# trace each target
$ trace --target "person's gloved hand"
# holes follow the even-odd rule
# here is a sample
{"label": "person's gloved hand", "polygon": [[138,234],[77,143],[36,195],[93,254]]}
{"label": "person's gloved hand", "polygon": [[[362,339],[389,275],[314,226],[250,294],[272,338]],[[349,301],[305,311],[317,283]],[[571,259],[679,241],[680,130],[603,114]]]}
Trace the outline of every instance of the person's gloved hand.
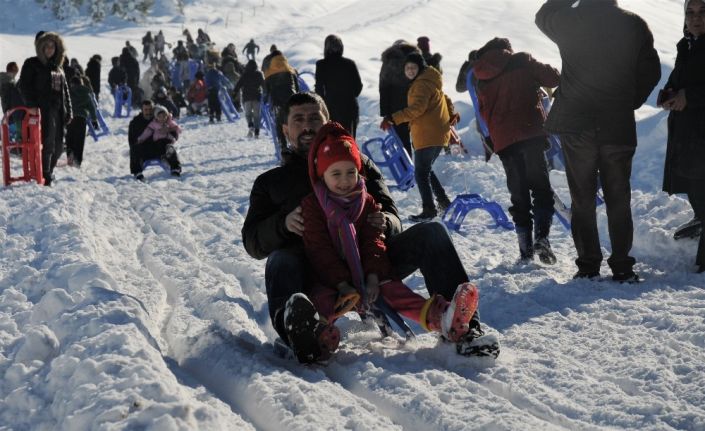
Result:
{"label": "person's gloved hand", "polygon": [[387,117],[385,117],[380,124],[380,128],[384,131],[386,132],[387,130],[393,126],[393,122]]}

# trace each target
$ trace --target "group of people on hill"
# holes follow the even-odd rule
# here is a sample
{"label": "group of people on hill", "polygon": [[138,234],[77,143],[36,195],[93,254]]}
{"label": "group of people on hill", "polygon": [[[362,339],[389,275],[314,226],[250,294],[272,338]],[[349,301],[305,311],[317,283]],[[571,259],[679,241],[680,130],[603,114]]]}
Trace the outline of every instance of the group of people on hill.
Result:
{"label": "group of people on hill", "polygon": [[[287,141],[282,165],[260,175],[253,186],[242,235],[245,248],[254,258],[267,258],[265,278],[271,322],[277,333],[303,363],[325,360],[339,347],[340,333],[334,322],[351,309],[364,316],[382,302],[428,330],[440,332],[446,340],[460,343],[483,335],[477,311],[477,289],[469,281],[445,228],[440,223],[420,216],[410,229],[402,230],[396,208],[373,161],[360,154],[354,136],[355,122],[335,123],[323,98],[338,85],[317,80],[317,93],[295,93],[282,108],[282,132]],[[616,282],[637,283],[640,279],[633,269],[636,260],[630,256],[633,233],[630,199],[631,162],[636,144],[635,110],[641,106],[660,80],[661,70],[652,35],[643,19],[618,7],[615,0],[548,0],[536,14],[536,25],[560,48],[563,73],[525,53],[515,53],[508,39],[495,38],[471,53],[457,81],[464,84],[471,68],[481,116],[489,127],[491,151],[498,155],[505,170],[522,261],[532,260],[535,254],[548,265],[557,262],[548,242],[554,203],[544,151],[548,145],[547,132],[560,136],[573,206],[572,233],[577,253],[575,279],[593,279],[599,275],[602,258],[597,227],[595,197],[601,184],[606,204],[612,254],[607,261]],[[433,192],[442,208],[443,192],[433,185],[431,165],[450,138],[446,132],[458,119],[438,84],[442,73],[413,45],[400,41],[384,52],[380,84],[381,127],[410,133],[415,159],[430,187],[417,176],[425,213],[434,215]],[[669,111],[669,135],[664,189],[670,193],[687,193],[697,217],[701,219],[705,192],[703,114],[701,103],[705,68],[701,42],[705,33],[705,0],[685,0],[685,36],[678,45],[678,59],[658,104]],[[400,280],[420,268],[430,296],[427,300],[409,291]],[[542,87],[554,88],[555,101],[547,117],[542,105]],[[698,272],[705,272],[705,233],[701,232],[696,263]],[[392,106],[393,83],[407,86]],[[325,59],[317,64],[317,73],[326,71]],[[330,36],[325,45],[343,46]]]}
{"label": "group of people on hill", "polygon": [[[394,129],[415,161],[415,176],[422,202],[422,213],[410,217],[416,224],[405,230],[378,167],[360,152],[355,139],[359,115],[357,100],[363,86],[355,62],[344,57],[341,37],[331,34],[324,40],[324,58],[317,62],[315,92],[300,92],[297,72],[274,44],[258,69],[254,56],[260,49],[250,40],[246,67],[239,64],[233,43],[222,51],[189,52],[180,40],[174,50],[176,63],[198,58],[207,64],[186,87],[186,104],[193,113],[206,104],[212,120],[219,119],[213,96],[227,79],[235,93],[241,93],[250,136],[258,136],[260,100],[268,104],[275,115],[283,163],[255,179],[242,232],[244,247],[253,258],[266,259],[265,280],[272,327],[303,363],[327,359],[337,348],[341,337],[335,320],[350,310],[366,316],[388,307],[450,341],[461,343],[484,335],[479,319],[477,287],[471,284],[445,227],[433,219],[451,203],[431,166],[449,142],[459,116],[442,88],[441,54],[431,54],[429,37],[419,37],[416,46],[401,39],[383,52],[379,83],[381,129]],[[535,15],[536,26],[560,48],[562,72],[524,52],[515,53],[508,38],[495,38],[470,53],[455,87],[476,90],[480,116],[489,128],[488,150],[500,157],[511,198],[509,211],[516,226],[520,261],[557,262],[548,240],[555,205],[544,152],[548,145],[547,132],[560,137],[572,203],[571,231],[577,254],[575,279],[598,278],[603,258],[597,229],[595,196],[602,188],[612,249],[607,261],[616,282],[639,283],[632,256],[633,226],[630,202],[632,160],[637,142],[634,111],[645,102],[661,78],[661,68],[651,32],[643,19],[618,7],[616,0],[548,0]],[[698,220],[705,218],[705,107],[705,0],[685,0],[684,38],[678,43],[677,61],[657,104],[669,111],[667,155],[663,189],[670,193],[686,193]],[[90,59],[98,62],[98,86],[74,64],[63,70],[65,47],[58,34],[39,32],[35,41],[37,55],[24,62],[19,85],[14,80],[18,66],[10,64],[1,79],[3,110],[20,100],[34,112],[41,110],[45,184],[51,185],[53,169],[63,150],[64,129],[68,124],[67,142],[85,138],[85,121],[96,117],[85,98],[99,93],[99,55]],[[135,178],[142,179],[141,163],[148,158],[164,156],[175,176],[182,172],[174,145],[182,129],[174,122],[180,109],[159,86],[151,99],[140,100],[141,112],[129,123],[130,169]],[[405,286],[401,280],[419,268],[431,298],[423,298]],[[698,230],[697,273],[705,272],[705,232]],[[542,105],[543,86],[555,100],[547,115]],[[209,36],[200,30],[196,43],[184,32],[190,44],[211,44]],[[135,60],[139,82],[139,63],[128,42],[122,53]],[[137,85],[133,74],[109,83]],[[80,166],[82,146],[71,146],[72,157]],[[121,55],[115,67],[135,66]],[[167,57],[154,46],[154,62]],[[142,61],[152,56],[152,47]]]}

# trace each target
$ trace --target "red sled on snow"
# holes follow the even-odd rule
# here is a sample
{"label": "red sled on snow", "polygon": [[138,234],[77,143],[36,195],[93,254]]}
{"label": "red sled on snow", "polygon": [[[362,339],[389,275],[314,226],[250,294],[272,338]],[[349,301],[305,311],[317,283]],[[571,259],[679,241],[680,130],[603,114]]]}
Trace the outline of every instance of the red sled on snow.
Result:
{"label": "red sled on snow", "polygon": [[[35,180],[39,184],[44,184],[42,166],[41,116],[39,112],[35,115],[31,114],[28,107],[17,107],[6,112],[2,120],[2,144],[3,178],[4,185],[8,186],[14,182]],[[20,150],[22,161],[22,176],[12,176],[10,155],[11,150]],[[21,121],[13,122],[13,115],[24,111],[24,116]],[[19,122],[19,130],[16,128]]]}

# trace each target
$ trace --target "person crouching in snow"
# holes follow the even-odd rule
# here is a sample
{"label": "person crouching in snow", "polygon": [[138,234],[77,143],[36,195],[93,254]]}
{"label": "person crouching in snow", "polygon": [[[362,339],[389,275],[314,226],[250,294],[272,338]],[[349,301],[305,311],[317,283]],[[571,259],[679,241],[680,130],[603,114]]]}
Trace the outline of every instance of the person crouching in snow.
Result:
{"label": "person crouching in snow", "polygon": [[157,158],[164,158],[168,162],[173,176],[180,176],[181,172],[181,166],[174,145],[178,139],[182,129],[176,124],[171,115],[165,107],[160,105],[154,105],[154,118],[138,138],[136,142],[140,145],[139,158],[142,163],[146,160]]}
{"label": "person crouching in snow", "polygon": [[[463,283],[456,288],[454,298],[450,303],[439,294],[427,299],[415,293],[399,280],[394,278],[381,231],[366,222],[368,215],[376,209],[375,199],[366,191],[365,180],[360,174],[362,167],[360,152],[354,139],[342,125],[332,122],[323,126],[314,139],[309,152],[309,177],[314,191],[302,200],[302,213],[305,221],[303,235],[304,247],[317,279],[311,292],[311,299],[326,326],[316,335],[321,353],[320,359],[324,359],[337,349],[340,337],[339,331],[333,324],[336,319],[354,308],[363,311],[380,298],[402,315],[421,324],[426,330],[438,332],[451,341],[458,342],[469,332],[469,324],[478,306],[478,290],[472,283]],[[292,347],[297,354],[298,347],[295,338]]]}

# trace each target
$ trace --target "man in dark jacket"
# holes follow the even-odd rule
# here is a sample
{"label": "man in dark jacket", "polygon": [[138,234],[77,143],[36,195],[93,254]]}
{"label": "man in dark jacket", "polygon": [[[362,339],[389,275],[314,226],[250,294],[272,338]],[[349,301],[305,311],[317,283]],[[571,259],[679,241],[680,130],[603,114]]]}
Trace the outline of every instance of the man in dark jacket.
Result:
{"label": "man in dark jacket", "polygon": [[596,194],[598,187],[598,172],[606,203],[612,254],[608,260],[615,282],[637,282],[640,278],[632,271],[635,259],[629,255],[633,239],[633,226],[630,202],[631,189],[630,182],[632,160],[637,142],[634,111],[644,103],[659,80],[661,72],[659,57],[653,45],[653,37],[647,25],[640,17],[618,7],[616,0],[548,0],[537,13],[535,21],[540,30],[559,46],[562,59],[562,73],[556,98],[545,125],[547,130],[560,135],[566,162],[566,170],[572,201],[572,233],[578,256],[576,262],[578,270],[574,278],[593,278],[599,276],[602,257],[596,219]]}
{"label": "man in dark jacket", "polygon": [[132,98],[133,106],[138,106],[141,101],[141,91],[139,87],[140,71],[139,61],[131,55],[129,48],[125,47],[122,52],[119,63],[121,67],[123,67],[127,75],[127,80],[126,82],[132,91]]}
{"label": "man in dark jacket", "polygon": [[3,112],[7,112],[15,107],[22,105],[22,99],[15,79],[19,71],[18,65],[14,62],[11,62],[6,65],[6,72],[0,72],[0,102]]}
{"label": "man in dark jacket", "polygon": [[148,146],[151,142],[151,138],[141,144],[138,144],[138,139],[153,119],[153,110],[154,106],[152,100],[146,99],[141,103],[141,112],[130,121],[128,129],[128,137],[130,161],[130,172],[138,180],[143,181],[144,177],[142,173],[142,163],[139,145],[143,145]]}
{"label": "man in dark jacket", "polygon": [[30,113],[34,114],[41,113],[42,143],[42,165],[44,181],[44,185],[48,186],[52,185],[52,174],[57,162],[63,151],[64,128],[72,119],[72,110],[68,86],[62,68],[65,57],[65,46],[63,40],[58,34],[51,32],[42,32],[35,41],[36,56],[27,59],[23,64],[19,86],[25,105],[30,108]]}
{"label": "man in dark jacket", "polygon": [[97,54],[92,56],[87,65],[85,73],[89,79],[91,83],[92,90],[96,97],[96,100],[99,100],[100,88],[101,65],[102,57]]}
{"label": "man in dark jacket", "polygon": [[[385,50],[382,54],[382,65],[379,78],[380,110],[380,116],[387,117],[407,107],[407,95],[411,82],[404,74],[404,66],[407,55],[413,52],[421,53],[418,48],[411,44],[403,40],[398,40],[390,47]],[[410,131],[408,123],[393,124],[394,129],[402,141],[404,147],[411,157],[412,153]]]}
{"label": "man in dark jacket", "polygon": [[354,61],[343,56],[343,42],[337,35],[330,35],[325,39],[324,48],[324,59],[316,61],[315,80],[315,90],[324,100],[329,110],[331,120],[342,124],[355,138],[359,115],[359,110],[357,99],[363,87],[359,73]]}
{"label": "man in dark jacket", "polygon": [[117,87],[121,85],[126,84],[127,80],[127,74],[124,68],[120,64],[119,57],[112,57],[111,61],[112,65],[112,68],[109,73],[108,78],[108,82],[111,88],[111,92],[114,94]]}
{"label": "man in dark jacket", "polygon": [[[309,265],[305,256],[302,238],[304,223],[300,201],[312,191],[308,175],[307,152],[316,133],[329,118],[327,109],[320,96],[314,93],[298,93],[291,97],[285,108],[284,133],[287,137],[291,151],[283,154],[283,164],[262,174],[255,180],[250,197],[250,204],[242,230],[243,243],[249,255],[260,260],[266,258],[265,279],[270,316],[273,326],[285,343],[290,341],[284,323],[284,310],[287,302],[295,293],[304,292],[312,285]],[[419,268],[424,276],[429,294],[440,294],[450,301],[457,286],[468,278],[444,226],[437,222],[420,223],[403,232],[397,209],[379,170],[370,159],[363,158],[363,170],[365,174],[367,190],[379,205],[380,211],[370,215],[368,222],[385,232],[387,251],[396,276],[403,279]]]}
{"label": "man in dark jacket", "polygon": [[70,82],[70,93],[73,111],[73,121],[68,125],[66,135],[67,159],[67,165],[80,168],[82,164],[86,132],[87,121],[92,121],[94,125],[97,125],[96,108],[91,98],[91,89],[82,84],[81,80],[78,76],[74,76]]}

